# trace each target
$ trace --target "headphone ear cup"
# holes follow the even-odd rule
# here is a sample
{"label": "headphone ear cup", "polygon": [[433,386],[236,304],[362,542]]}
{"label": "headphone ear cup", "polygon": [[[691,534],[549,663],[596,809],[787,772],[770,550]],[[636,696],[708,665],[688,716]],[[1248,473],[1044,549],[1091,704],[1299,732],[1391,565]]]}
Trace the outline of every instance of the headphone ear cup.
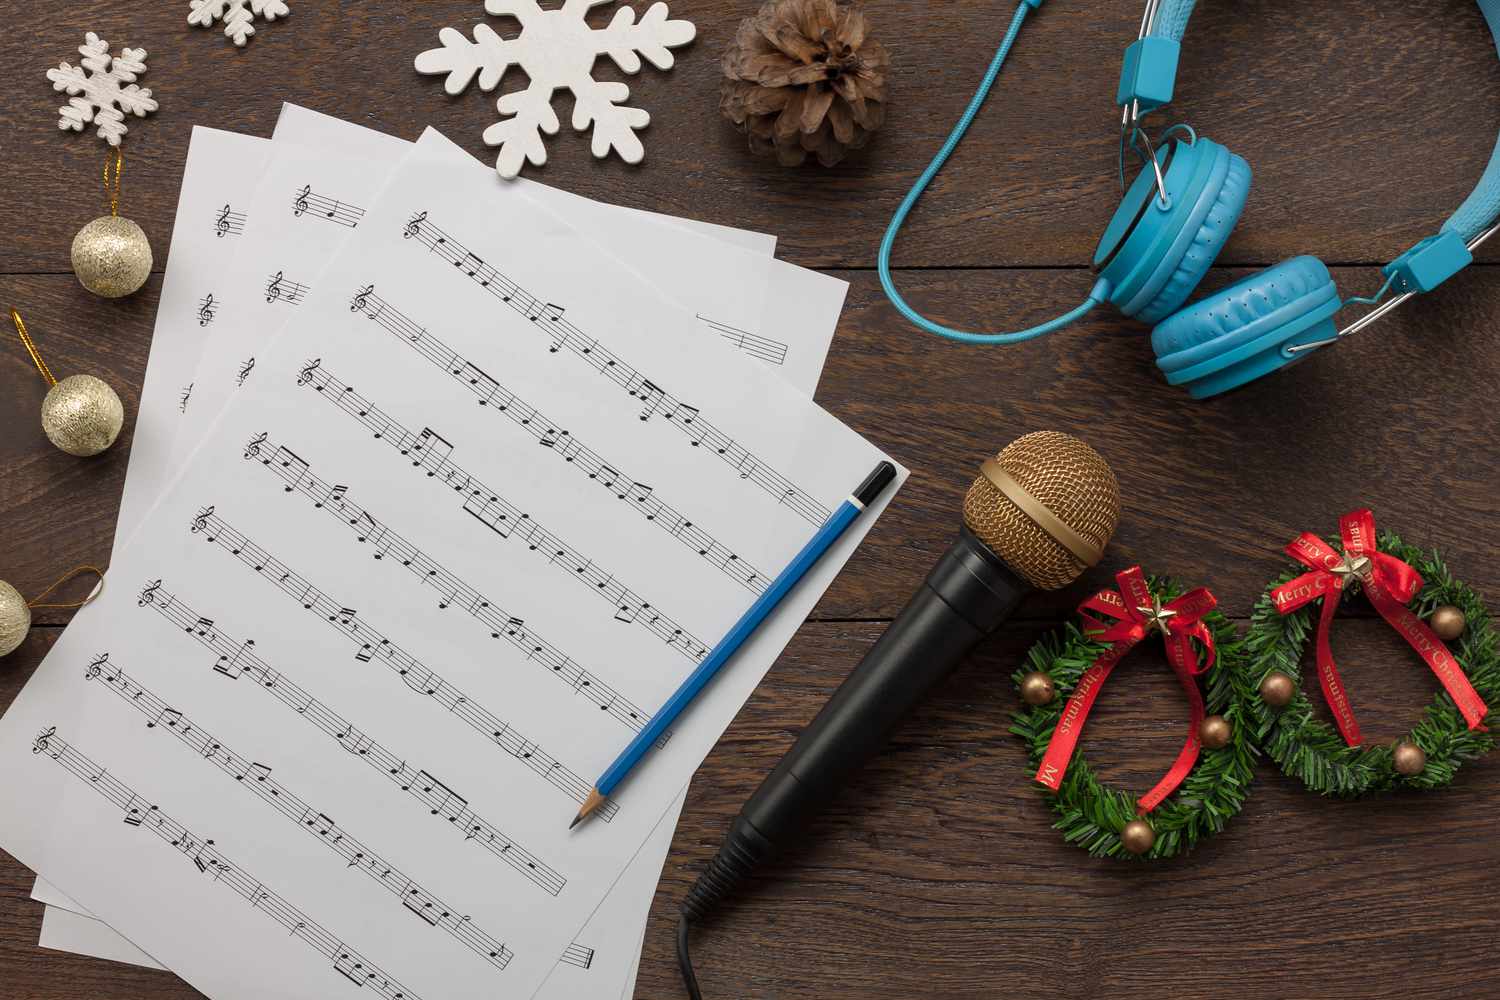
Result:
{"label": "headphone ear cup", "polygon": [[1152,343],[1159,365],[1172,385],[1185,385],[1195,398],[1205,398],[1236,388],[1294,361],[1282,353],[1282,347],[1294,339],[1314,340],[1335,335],[1334,315],[1342,305],[1334,282],[1326,266],[1315,257],[1300,256],[1253,275],[1186,308],[1165,320],[1153,332]]}
{"label": "headphone ear cup", "polygon": [[[1222,180],[1203,191],[1199,208],[1164,259],[1156,277],[1148,283],[1136,302],[1151,296],[1143,307],[1131,302],[1125,311],[1146,324],[1157,324],[1182,306],[1205,277],[1240,219],[1251,189],[1252,171],[1245,159],[1225,149],[1222,154],[1227,161]],[[1163,272],[1167,276],[1165,282],[1160,281]]]}

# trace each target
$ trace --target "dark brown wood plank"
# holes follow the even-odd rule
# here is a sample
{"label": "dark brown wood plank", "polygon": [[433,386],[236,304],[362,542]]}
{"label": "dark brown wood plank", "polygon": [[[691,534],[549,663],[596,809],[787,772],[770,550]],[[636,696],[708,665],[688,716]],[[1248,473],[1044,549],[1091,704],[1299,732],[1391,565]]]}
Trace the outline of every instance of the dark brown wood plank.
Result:
{"label": "dark brown wood plank", "polygon": [[[1200,5],[1184,54],[1177,103],[1162,124],[1182,119],[1248,157],[1258,177],[1247,217],[1225,255],[1226,263],[1267,263],[1307,251],[1341,262],[1385,261],[1436,229],[1475,185],[1500,130],[1500,67],[1481,17],[1471,0],[1446,0],[1373,9],[1361,0],[1290,6],[1270,0]],[[59,133],[52,125],[61,99],[44,79],[45,70],[73,54],[86,29],[151,53],[145,78],[163,106],[154,117],[130,125],[124,212],[144,225],[164,263],[189,131],[197,123],[268,136],[282,101],[294,101],[413,139],[429,123],[487,161],[481,131],[497,118],[493,95],[445,96],[440,80],[415,74],[411,62],[445,24],[467,28],[481,17],[475,0],[429,0],[419,5],[300,3],[289,20],[266,27],[241,51],[216,32],[189,28],[182,5],[79,0],[60,18],[54,4],[11,4],[0,57],[17,82],[0,115],[11,170],[0,192],[0,216],[15,223],[0,251],[0,271],[67,271],[71,235],[105,208],[97,181],[105,148],[94,137]],[[635,101],[654,116],[641,168],[592,161],[585,138],[567,132],[551,142],[551,163],[536,177],[582,194],[779,233],[792,260],[824,266],[868,266],[890,214],[966,106],[1014,7],[972,0],[883,0],[870,5],[876,30],[891,49],[896,64],[889,124],[872,148],[836,171],[787,171],[747,156],[740,138],[718,116],[719,59],[739,20],[758,5],[750,0],[679,0],[671,10],[696,22],[700,37],[669,74],[649,69],[631,80]],[[1085,264],[1118,198],[1114,96],[1122,51],[1136,35],[1141,4],[1053,3],[1031,17],[996,96],[914,220],[897,256],[907,266]]]}
{"label": "dark brown wood plank", "polygon": [[[1015,700],[1008,674],[1046,625],[1024,622],[1003,629],[899,731],[889,751],[834,802],[798,848],[764,871],[738,900],[695,936],[697,966],[709,998],[1093,997],[1105,993],[1144,995],[1166,981],[1183,1000],[1221,996],[1228,989],[1255,1000],[1311,995],[1335,998],[1489,996],[1500,984],[1488,956],[1493,926],[1500,917],[1500,856],[1486,805],[1500,790],[1500,763],[1490,758],[1466,767],[1451,790],[1349,803],[1321,801],[1262,763],[1247,812],[1189,858],[1148,866],[1091,860],[1053,835],[1043,799],[1030,782],[1023,749],[1006,731]],[[681,996],[672,952],[676,905],[720,841],[734,812],[884,626],[828,623],[806,626],[698,774],[656,898],[637,997],[659,1000]],[[1087,725],[1083,748],[1107,779],[1129,788],[1146,788],[1172,758],[1181,740],[1185,706],[1157,649],[1145,647],[1122,664]],[[26,899],[30,876],[7,857],[0,864],[0,959],[11,996],[33,1000],[195,996],[171,976],[37,950],[40,906]],[[1336,642],[1355,704],[1371,741],[1393,739],[1408,728],[1437,687],[1430,675],[1382,622],[1340,624]],[[0,696],[7,705],[58,632],[40,629],[0,676]]]}
{"label": "dark brown wood plank", "polygon": [[[897,612],[957,529],[962,494],[986,452],[1036,428],[1068,430],[1093,443],[1115,466],[1126,499],[1123,523],[1107,561],[1085,581],[1097,586],[1130,562],[1213,587],[1227,608],[1244,614],[1267,580],[1282,569],[1281,546],[1303,529],[1333,534],[1339,514],[1364,504],[1375,509],[1379,524],[1446,551],[1459,575],[1487,593],[1500,593],[1500,574],[1483,541],[1492,537],[1500,411],[1486,405],[1500,379],[1492,317],[1500,313],[1500,283],[1483,267],[1359,337],[1237,394],[1200,404],[1160,380],[1145,337],[1104,317],[1039,342],[1008,348],[972,348],[949,344],[906,329],[891,312],[870,272],[840,272],[855,285],[819,396],[827,408],[915,469],[913,479],[817,611],[817,618],[889,618]],[[14,390],[0,399],[0,421],[20,431],[0,438],[0,501],[9,512],[12,543],[0,556],[0,575],[31,596],[71,566],[108,559],[128,455],[123,445],[95,460],[76,460],[50,448],[35,416],[45,387],[19,348],[0,354],[0,366]],[[78,290],[69,276],[0,277],[0,296],[25,305],[34,331],[57,372],[94,371],[108,376],[134,412],[159,280],[124,305],[104,303]],[[914,300],[938,311],[961,294],[976,312],[999,316],[1015,304],[1060,301],[1087,280],[1075,271],[922,271],[902,276]],[[1034,601],[1027,615],[1056,615],[1078,601],[1078,589]],[[1372,272],[1340,269],[1339,279],[1353,285]],[[1226,270],[1211,280],[1223,284],[1240,273]]]}

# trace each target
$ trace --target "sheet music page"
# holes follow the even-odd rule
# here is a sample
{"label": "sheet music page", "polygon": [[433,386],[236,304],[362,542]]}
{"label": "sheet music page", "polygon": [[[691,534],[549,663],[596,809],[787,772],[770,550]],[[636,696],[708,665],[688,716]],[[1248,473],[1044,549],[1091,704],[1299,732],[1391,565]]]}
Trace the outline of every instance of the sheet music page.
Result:
{"label": "sheet music page", "polygon": [[[677,219],[595,201],[524,178],[508,182],[595,240],[620,259],[631,261],[659,290],[696,314],[702,327],[776,370],[811,397],[825,364],[848,287],[847,282],[773,259],[774,238],[691,220]],[[351,155],[387,163],[406,142],[301,107],[287,104],[280,117],[274,137],[327,148],[336,145]],[[723,243],[726,232],[735,244],[745,244],[754,254],[728,254],[711,242],[681,237],[684,227]]]}
{"label": "sheet music page", "polygon": [[[286,351],[226,417],[116,566],[116,577],[142,580],[135,596],[117,586],[79,616],[0,726],[0,754],[17,761],[0,813],[5,846],[206,992],[228,996],[322,996],[339,975],[388,996],[527,996],[628,861],[854,545],[861,530],[795,596],[603,816],[570,838],[560,833],[591,779],[706,649],[700,636],[720,634],[778,568],[879,454],[769,374],[720,361],[731,349],[693,333],[693,318],[653,298],[635,278],[472,163],[423,157],[407,165],[329,278],[352,283],[349,304],[313,299],[290,344],[318,349],[318,362]],[[368,284],[431,316],[418,328],[389,325],[409,317]],[[452,266],[462,227],[464,268]]]}
{"label": "sheet music page", "polygon": [[203,345],[217,319],[220,295],[218,279],[231,262],[248,228],[247,202],[273,146],[268,140],[202,127],[193,129],[133,437],[114,546],[117,552],[170,481],[172,444],[194,393],[192,374]]}
{"label": "sheet music page", "polygon": [[[373,131],[288,105],[282,121],[297,124],[281,134],[295,136],[296,144],[283,141],[248,209],[264,222],[242,240],[248,267],[220,270],[215,336],[195,375],[195,414],[212,414],[255,373],[256,358],[288,315],[289,298],[262,295],[269,278],[259,273],[255,262],[275,257],[284,272],[315,275],[358,225],[364,209],[411,145]],[[581,228],[608,221],[618,246],[633,240],[639,250],[632,259],[661,286],[680,283],[683,255],[701,266],[692,276],[694,291],[722,304],[743,295],[742,254],[719,254],[702,234],[768,255],[774,248],[774,238],[689,220],[674,220],[641,211],[604,205],[533,183],[527,193],[554,205]],[[601,982],[626,982],[639,958],[637,949],[589,947],[588,943],[638,937],[644,930],[652,895],[672,839],[680,800],[580,937],[582,961],[560,964],[541,995],[552,1000],[596,993]],[[780,288],[781,301],[794,303],[799,315],[778,326],[795,339],[796,355],[821,364],[836,326],[844,284],[776,261],[777,274],[805,282],[794,296]],[[49,934],[49,947],[66,949],[69,935],[78,930],[78,950],[92,955],[134,948],[127,942],[100,944],[108,930],[58,920]],[[83,908],[39,878],[32,898],[77,912]],[[188,456],[202,438],[203,421],[187,422],[175,450]],[[781,371],[811,394],[818,372],[789,366]],[[341,199],[319,194],[342,184]],[[748,316],[757,306],[746,300],[739,312]],[[673,247],[670,253],[653,253],[662,244]]]}

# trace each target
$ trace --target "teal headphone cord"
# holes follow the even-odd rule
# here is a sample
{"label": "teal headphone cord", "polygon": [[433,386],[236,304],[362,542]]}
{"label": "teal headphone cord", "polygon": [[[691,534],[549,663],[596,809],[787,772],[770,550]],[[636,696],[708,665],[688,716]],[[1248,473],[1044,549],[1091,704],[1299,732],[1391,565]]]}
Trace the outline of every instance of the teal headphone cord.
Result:
{"label": "teal headphone cord", "polygon": [[957,147],[982,108],[1008,56],[1029,10],[1040,5],[1043,0],[1022,0],[1010,26],[983,80],[965,112],[944,145],[898,208],[886,232],[879,251],[878,266],[881,283],[886,295],[901,314],[918,327],[930,333],[961,342],[979,344],[1001,344],[1021,342],[1039,337],[1074,323],[1108,298],[1110,286],[1103,278],[1096,284],[1085,302],[1065,315],[1030,329],[1011,333],[985,334],[961,331],[937,324],[923,316],[910,306],[895,287],[890,268],[890,258],[897,237],[911,211]]}

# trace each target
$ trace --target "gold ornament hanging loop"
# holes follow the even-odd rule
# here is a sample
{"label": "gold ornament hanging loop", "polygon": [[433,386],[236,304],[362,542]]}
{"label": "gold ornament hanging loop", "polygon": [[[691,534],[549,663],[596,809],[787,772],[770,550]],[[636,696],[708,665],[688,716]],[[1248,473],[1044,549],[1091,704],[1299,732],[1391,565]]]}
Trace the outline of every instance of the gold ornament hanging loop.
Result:
{"label": "gold ornament hanging loop", "polygon": [[[43,609],[57,609],[68,610],[81,608],[92,602],[103,591],[104,571],[92,565],[81,565],[68,572],[27,603],[27,607],[32,610]],[[40,602],[59,588],[79,576],[90,572],[99,578],[99,584],[89,596],[78,602],[62,604],[50,603],[44,604]]]}
{"label": "gold ornament hanging loop", "polygon": [[[123,152],[117,146],[113,151],[113,161],[107,156],[103,174],[104,185],[106,193],[110,200],[110,212],[112,216],[119,217],[118,207],[120,198],[123,174]],[[114,178],[112,183],[110,174],[112,162],[114,169]]]}
{"label": "gold ornament hanging loop", "polygon": [[34,342],[27,331],[24,321],[16,309],[10,308],[10,314],[22,343],[39,371],[50,387],[57,385],[57,381],[41,356]]}

